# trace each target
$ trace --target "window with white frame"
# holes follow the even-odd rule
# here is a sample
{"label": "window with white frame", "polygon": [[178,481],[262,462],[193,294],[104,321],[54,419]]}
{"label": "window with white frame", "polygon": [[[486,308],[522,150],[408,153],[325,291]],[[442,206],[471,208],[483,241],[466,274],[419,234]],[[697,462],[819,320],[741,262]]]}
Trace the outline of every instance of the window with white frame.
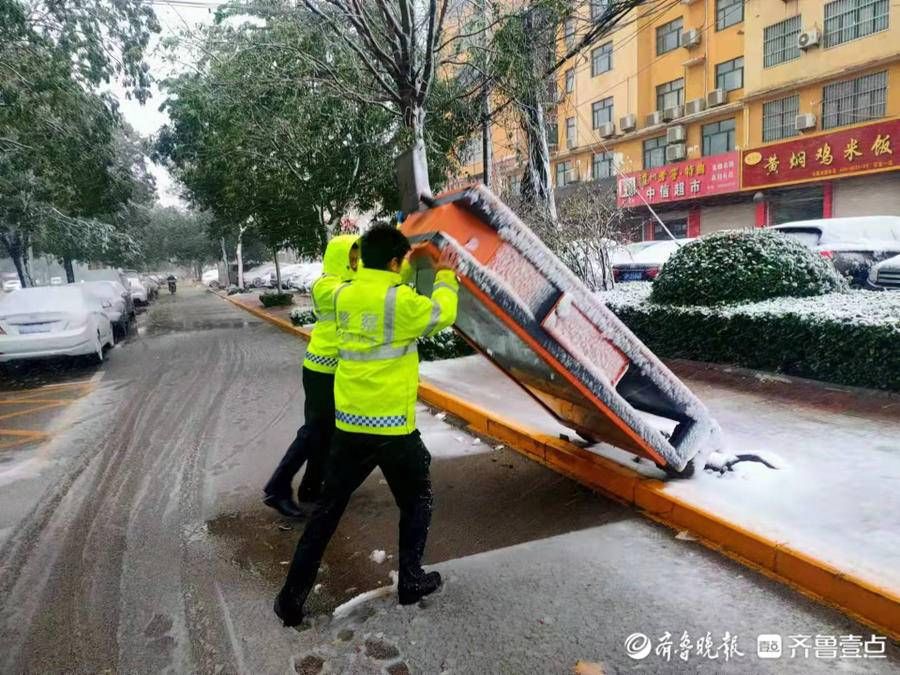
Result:
{"label": "window with white frame", "polygon": [[574,147],[577,141],[576,132],[576,121],[575,117],[568,117],[566,120],[566,137],[567,147]]}
{"label": "window with white frame", "polygon": [[591,53],[591,71],[592,77],[612,70],[612,42],[608,42],[596,48]]}
{"label": "window with white frame", "polygon": [[684,104],[684,78],[679,79],[664,83],[656,87],[657,110],[661,110]]}
{"label": "window with white frame", "polygon": [[835,0],[826,4],[824,10],[824,37],[823,42],[825,47],[831,47],[878,32],[887,30],[889,26],[890,0]]}
{"label": "window with white frame", "polygon": [[779,64],[799,58],[801,52],[796,41],[801,31],[801,16],[797,15],[765,28],[764,33],[764,67],[768,68]]}
{"label": "window with white frame", "polygon": [[614,177],[613,152],[599,152],[592,155],[592,178],[595,180]]}
{"label": "window with white frame", "polygon": [[743,82],[744,60],[742,56],[716,65],[716,88],[723,89],[727,92],[743,88]]}
{"label": "window with white frame", "polygon": [[744,4],[745,0],[716,0],[716,30],[719,31],[743,21],[744,15]]}
{"label": "window with white frame", "polygon": [[822,114],[822,129],[828,129],[884,117],[886,113],[887,83],[887,71],[879,72],[827,85],[823,89]]}
{"label": "window with white frame", "polygon": [[656,52],[658,56],[673,50],[680,46],[680,39],[683,28],[683,18],[680,17],[676,19],[660,26],[656,28]]}
{"label": "window with white frame", "polygon": [[603,124],[613,121],[613,97],[608,97],[592,103],[592,128],[597,129]]}
{"label": "window with white frame", "polygon": [[784,98],[764,103],[763,108],[763,141],[768,142],[792,137],[798,134],[795,123],[796,116],[799,112],[799,95],[795,94]]}
{"label": "window with white frame", "polygon": [[666,136],[661,136],[644,141],[643,146],[643,167],[645,170],[663,166],[666,162],[665,158]]}
{"label": "window with white frame", "polygon": [[573,94],[575,87],[575,70],[572,68],[568,68],[565,73],[565,90],[567,94]]}

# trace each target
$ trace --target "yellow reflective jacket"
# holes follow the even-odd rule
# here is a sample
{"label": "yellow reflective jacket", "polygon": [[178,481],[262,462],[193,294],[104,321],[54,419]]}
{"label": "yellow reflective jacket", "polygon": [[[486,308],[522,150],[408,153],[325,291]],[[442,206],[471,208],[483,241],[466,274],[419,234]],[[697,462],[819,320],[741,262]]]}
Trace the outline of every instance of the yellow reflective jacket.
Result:
{"label": "yellow reflective jacket", "polygon": [[437,273],[431,298],[419,294],[401,281],[401,275],[388,271],[360,269],[353,282],[342,285],[335,293],[335,308],[338,322],[339,362],[335,378],[336,427],[345,431],[385,435],[406,435],[416,430],[415,409],[419,381],[416,339],[434,334],[455,322],[457,310],[458,283],[452,271],[442,270]]}
{"label": "yellow reflective jacket", "polygon": [[337,367],[338,345],[333,302],[334,291],[343,283],[353,278],[355,273],[349,266],[349,251],[358,239],[358,235],[339,235],[329,240],[323,259],[323,274],[312,284],[310,295],[316,320],[303,363],[304,367],[317,372],[329,374],[334,373]]}

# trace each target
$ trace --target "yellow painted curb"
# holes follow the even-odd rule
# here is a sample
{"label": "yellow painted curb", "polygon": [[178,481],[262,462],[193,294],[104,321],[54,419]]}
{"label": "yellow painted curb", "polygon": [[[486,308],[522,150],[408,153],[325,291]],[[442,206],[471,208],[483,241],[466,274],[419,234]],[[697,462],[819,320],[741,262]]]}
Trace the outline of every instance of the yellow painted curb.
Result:
{"label": "yellow painted curb", "polygon": [[[779,542],[749,530],[667,493],[663,482],[645,477],[613,461],[590,452],[570,442],[536,432],[423,381],[419,389],[419,399],[462,419],[474,430],[498,440],[531,459],[583,484],[639,509],[651,519],[678,530],[688,530],[705,545],[784,583],[821,602],[834,606],[895,640],[900,640],[900,597],[890,589],[881,588]],[[296,327],[289,322],[224,296],[220,296],[260,318],[304,339],[309,339],[310,330]]]}

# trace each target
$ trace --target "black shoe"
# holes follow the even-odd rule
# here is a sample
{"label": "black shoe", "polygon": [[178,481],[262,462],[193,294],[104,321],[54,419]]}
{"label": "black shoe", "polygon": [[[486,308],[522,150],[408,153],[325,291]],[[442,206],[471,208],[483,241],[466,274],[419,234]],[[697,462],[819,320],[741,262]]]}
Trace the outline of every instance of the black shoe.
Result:
{"label": "black shoe", "polygon": [[441,587],[442,581],[440,574],[435,571],[426,574],[420,578],[409,584],[401,585],[398,588],[399,602],[402,605],[408,605],[415,604],[424,597],[433,593]]}
{"label": "black shoe", "polygon": [[293,627],[301,624],[303,620],[303,615],[302,606],[300,606],[290,600],[285,599],[284,590],[275,597],[273,608],[274,612],[286,627]]}
{"label": "black shoe", "polygon": [[274,509],[284,516],[292,518],[301,518],[306,516],[307,512],[299,508],[290,497],[279,497],[275,495],[268,495],[263,499],[264,504]]}

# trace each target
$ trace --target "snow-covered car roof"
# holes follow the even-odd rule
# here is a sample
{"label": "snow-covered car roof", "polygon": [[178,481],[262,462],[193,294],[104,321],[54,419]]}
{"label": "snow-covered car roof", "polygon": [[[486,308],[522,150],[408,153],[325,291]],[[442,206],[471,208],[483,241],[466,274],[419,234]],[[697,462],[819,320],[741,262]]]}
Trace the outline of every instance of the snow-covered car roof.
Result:
{"label": "snow-covered car roof", "polygon": [[693,241],[695,238],[686,238],[684,239],[655,241],[651,244],[640,248],[632,253],[629,259],[615,259],[614,264],[657,264],[661,265],[666,262],[671,255],[679,248]]}
{"label": "snow-covered car roof", "polygon": [[850,242],[900,242],[900,216],[861,216],[850,217],[796,221],[770,226],[773,229],[789,232],[815,230],[819,232],[819,245],[825,245]]}
{"label": "snow-covered car roof", "polygon": [[0,297],[0,312],[5,314],[18,313],[38,314],[44,312],[58,312],[87,311],[89,304],[94,306],[97,302],[91,302],[80,285],[70,285],[35,287],[25,288],[13,293]]}
{"label": "snow-covered car roof", "polygon": [[110,296],[121,298],[122,294],[127,291],[120,282],[111,280],[92,280],[80,282],[85,288],[93,292]]}

